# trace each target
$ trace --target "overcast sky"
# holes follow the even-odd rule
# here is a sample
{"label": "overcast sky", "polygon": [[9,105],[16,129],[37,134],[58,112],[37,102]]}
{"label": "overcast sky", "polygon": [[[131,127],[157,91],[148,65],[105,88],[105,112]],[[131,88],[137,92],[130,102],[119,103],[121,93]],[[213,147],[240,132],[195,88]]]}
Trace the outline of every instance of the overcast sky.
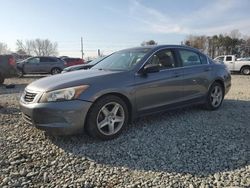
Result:
{"label": "overcast sky", "polygon": [[0,41],[6,43],[14,52],[15,48],[15,43],[17,39],[25,40],[39,38],[45,39],[47,38],[58,43],[60,55],[80,56],[80,37],[82,36],[84,40],[84,51],[87,57],[96,55],[98,48],[106,54],[113,51],[129,47],[139,46],[142,41],[152,39],[156,41],[160,44],[180,44],[188,34],[203,34],[210,35],[222,33],[228,33],[234,29],[239,29],[240,32],[246,35],[250,35],[250,0],[208,0],[210,1],[199,0],[101,0],[0,0],[1,9],[0,12]]}

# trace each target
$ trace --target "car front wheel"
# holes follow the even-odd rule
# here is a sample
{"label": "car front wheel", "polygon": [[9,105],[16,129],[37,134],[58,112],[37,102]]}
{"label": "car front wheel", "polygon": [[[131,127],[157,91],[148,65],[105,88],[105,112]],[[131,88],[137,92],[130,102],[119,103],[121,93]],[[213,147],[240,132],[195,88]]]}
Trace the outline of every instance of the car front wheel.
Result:
{"label": "car front wheel", "polygon": [[223,87],[220,83],[216,82],[214,83],[213,83],[209,90],[207,97],[206,106],[206,108],[210,110],[214,110],[218,109],[221,105],[223,101],[224,97],[224,91]]}
{"label": "car front wheel", "polygon": [[116,96],[110,95],[106,96],[105,96],[100,99],[95,103],[93,105],[88,114],[87,123],[86,128],[89,135],[96,138],[104,140],[107,140],[112,139],[116,137],[122,132],[123,128],[127,125],[128,121],[128,111],[126,103],[123,100]]}
{"label": "car front wheel", "polygon": [[18,69],[17,70],[17,77],[22,78],[24,74],[24,72],[22,70]]}

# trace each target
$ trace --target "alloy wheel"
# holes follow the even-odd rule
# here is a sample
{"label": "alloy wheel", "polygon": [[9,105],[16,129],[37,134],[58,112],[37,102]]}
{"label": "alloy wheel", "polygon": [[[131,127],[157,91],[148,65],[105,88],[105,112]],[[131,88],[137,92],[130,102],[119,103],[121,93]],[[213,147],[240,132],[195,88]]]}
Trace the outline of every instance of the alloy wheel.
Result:
{"label": "alloy wheel", "polygon": [[52,71],[52,75],[59,74],[61,72],[60,69],[56,68],[55,67]]}
{"label": "alloy wheel", "polygon": [[223,99],[223,91],[221,87],[217,85],[212,89],[211,93],[211,97],[210,95],[211,99],[211,102],[212,106],[216,108],[217,107],[220,105]]}
{"label": "alloy wheel", "polygon": [[125,113],[122,105],[116,102],[110,102],[102,107],[99,112],[97,116],[96,123],[97,121],[97,127],[100,132],[105,135],[113,135],[117,133],[122,127],[124,123],[125,119]]}

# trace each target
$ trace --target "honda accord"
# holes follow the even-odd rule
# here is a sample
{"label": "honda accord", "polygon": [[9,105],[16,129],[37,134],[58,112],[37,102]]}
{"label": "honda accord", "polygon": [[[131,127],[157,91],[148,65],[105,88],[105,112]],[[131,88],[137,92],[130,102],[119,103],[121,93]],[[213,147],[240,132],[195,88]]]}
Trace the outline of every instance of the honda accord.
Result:
{"label": "honda accord", "polygon": [[25,90],[20,100],[20,106],[24,120],[36,127],[52,134],[69,134],[82,133],[84,130],[93,137],[104,140],[111,139],[119,135],[129,122],[141,116],[169,109],[195,104],[200,104],[210,110],[217,110],[221,105],[225,95],[229,90],[231,86],[231,77],[227,68],[222,64],[218,64],[198,50],[186,46],[172,45],[160,45],[154,46],[141,47],[122,50],[112,54],[90,69],[77,71],[53,76],[40,79],[28,85]]}

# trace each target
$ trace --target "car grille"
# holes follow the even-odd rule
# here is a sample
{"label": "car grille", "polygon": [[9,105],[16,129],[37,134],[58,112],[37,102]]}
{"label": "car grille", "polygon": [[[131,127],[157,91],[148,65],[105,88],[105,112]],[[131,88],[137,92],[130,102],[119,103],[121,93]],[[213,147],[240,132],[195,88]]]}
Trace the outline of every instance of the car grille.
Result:
{"label": "car grille", "polygon": [[26,114],[23,113],[22,116],[25,121],[30,124],[32,124],[32,120],[30,116]]}
{"label": "car grille", "polygon": [[24,101],[27,102],[33,102],[34,99],[37,94],[35,93],[33,93],[25,91],[24,97]]}

